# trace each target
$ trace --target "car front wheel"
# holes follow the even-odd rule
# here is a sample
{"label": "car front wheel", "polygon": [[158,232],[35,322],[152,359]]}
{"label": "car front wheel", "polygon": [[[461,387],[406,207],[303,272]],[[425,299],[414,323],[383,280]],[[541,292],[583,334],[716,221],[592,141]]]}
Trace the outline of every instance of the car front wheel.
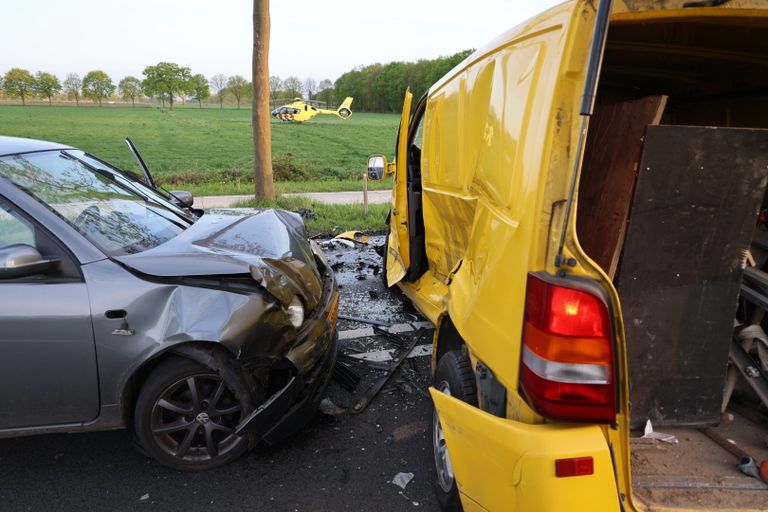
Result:
{"label": "car front wheel", "polygon": [[135,414],[135,429],[138,440],[146,452],[163,464],[176,470],[191,471],[205,470],[223,465],[234,460],[247,451],[249,442],[247,436],[239,436],[234,433],[236,427],[243,418],[253,410],[252,399],[243,380],[233,371],[219,371],[183,357],[174,357],[161,362],[148,377],[141,389],[137,402]]}

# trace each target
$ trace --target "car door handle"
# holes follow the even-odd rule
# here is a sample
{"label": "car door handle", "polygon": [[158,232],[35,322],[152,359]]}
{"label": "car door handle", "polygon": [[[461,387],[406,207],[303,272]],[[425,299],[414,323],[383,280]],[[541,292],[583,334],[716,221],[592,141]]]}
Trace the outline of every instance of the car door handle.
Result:
{"label": "car door handle", "polygon": [[130,328],[128,324],[127,317],[127,312],[121,309],[119,310],[109,310],[105,312],[105,317],[109,319],[121,319],[123,320],[119,328],[113,330],[112,333],[113,335],[122,336],[132,336],[135,334],[135,330]]}

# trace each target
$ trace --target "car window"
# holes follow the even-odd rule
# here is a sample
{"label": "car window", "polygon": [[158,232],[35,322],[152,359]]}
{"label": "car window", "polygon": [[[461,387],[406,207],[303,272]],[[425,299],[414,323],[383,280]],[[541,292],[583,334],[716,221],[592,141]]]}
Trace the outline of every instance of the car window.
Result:
{"label": "car window", "polygon": [[35,246],[34,229],[30,223],[13,212],[7,203],[0,199],[0,248],[16,244],[25,244]]}
{"label": "car window", "polygon": [[178,235],[189,225],[164,206],[115,181],[114,176],[107,172],[94,170],[75,158],[58,151],[9,156],[0,159],[0,174],[11,181],[64,218],[81,233],[107,254],[118,255],[140,252],[157,246]]}
{"label": "car window", "polygon": [[419,119],[418,118],[417,125],[413,133],[412,138],[411,145],[419,149],[422,149],[423,130],[425,117],[422,112]]}

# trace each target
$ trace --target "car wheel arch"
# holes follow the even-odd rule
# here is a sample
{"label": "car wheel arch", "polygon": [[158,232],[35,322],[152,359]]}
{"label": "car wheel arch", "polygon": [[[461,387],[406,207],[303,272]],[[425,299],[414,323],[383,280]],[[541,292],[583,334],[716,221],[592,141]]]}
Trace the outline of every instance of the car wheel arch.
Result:
{"label": "car wheel arch", "polygon": [[438,363],[443,355],[451,351],[458,351],[466,355],[466,343],[456,328],[450,316],[446,313],[440,317],[433,339],[433,349],[432,368],[434,373]]}
{"label": "car wheel arch", "polygon": [[[122,413],[123,423],[126,427],[132,424],[137,399],[142,385],[157,366],[170,357],[180,357],[187,358],[221,372],[234,371],[224,363],[228,361],[239,364],[232,353],[217,342],[205,341],[187,341],[165,347],[153,354],[139,365],[131,374],[122,387],[120,394],[120,409]],[[245,371],[241,373],[248,380],[249,387],[254,388],[251,378]]]}

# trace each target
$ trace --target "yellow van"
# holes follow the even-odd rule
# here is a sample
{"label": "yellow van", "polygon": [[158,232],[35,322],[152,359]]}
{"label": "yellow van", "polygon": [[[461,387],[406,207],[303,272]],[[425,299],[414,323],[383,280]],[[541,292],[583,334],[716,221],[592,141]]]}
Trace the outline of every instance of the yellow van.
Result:
{"label": "yellow van", "polygon": [[[743,301],[737,310],[744,255],[750,247],[768,169],[768,51],[768,0],[576,0],[561,4],[508,31],[466,59],[414,103],[406,92],[394,163],[379,154],[368,161],[371,179],[395,175],[385,259],[387,283],[398,287],[436,327],[433,350],[435,416],[433,430],[438,495],[445,510],[533,511],[768,510],[768,485],[737,472],[737,459],[698,430],[709,425],[729,438],[731,428],[720,421],[721,406],[731,392],[724,387],[735,316],[745,317]],[[751,433],[736,442],[761,460],[768,457],[762,431],[738,415],[733,421]],[[639,438],[648,418],[657,429],[675,436],[670,444]]]}

